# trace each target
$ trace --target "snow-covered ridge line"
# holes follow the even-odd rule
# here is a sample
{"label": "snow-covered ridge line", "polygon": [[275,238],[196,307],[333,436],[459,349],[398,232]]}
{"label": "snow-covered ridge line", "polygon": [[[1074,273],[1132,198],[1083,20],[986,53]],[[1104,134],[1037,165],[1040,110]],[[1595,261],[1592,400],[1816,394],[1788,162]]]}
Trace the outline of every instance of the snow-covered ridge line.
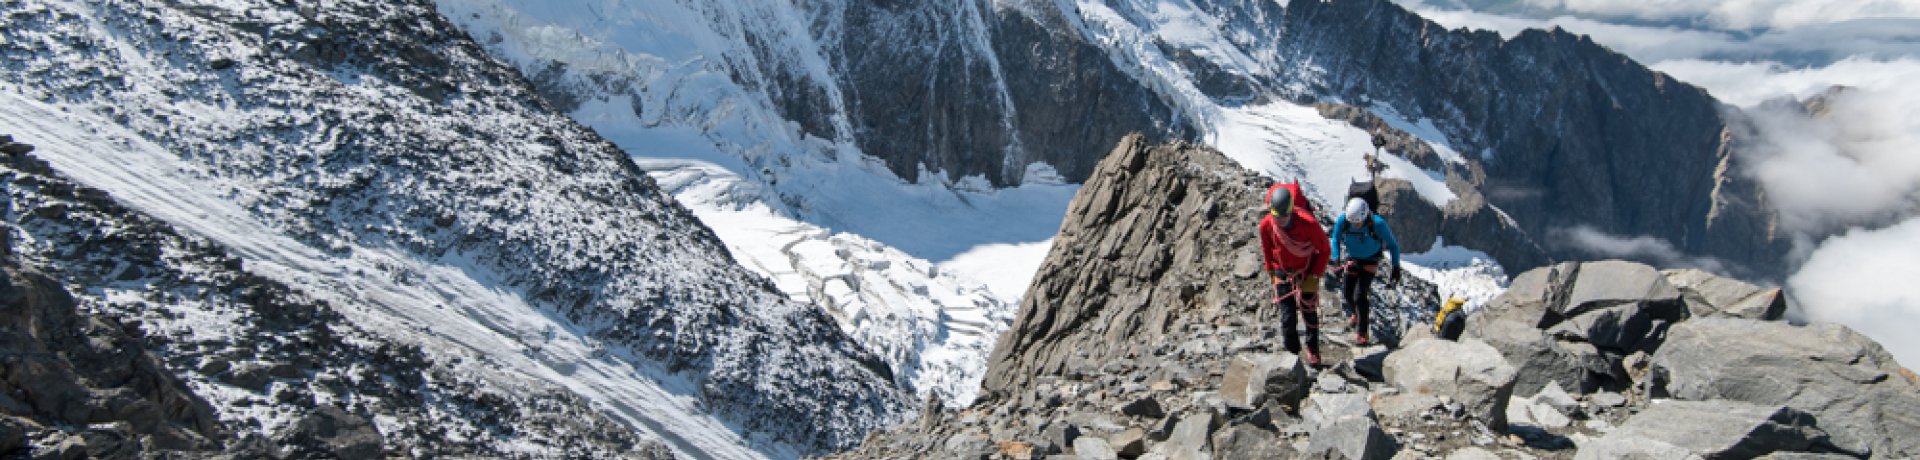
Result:
{"label": "snow-covered ridge line", "polygon": [[[422,2],[344,2],[301,6],[32,2],[8,4],[0,51],[18,65],[0,69],[14,99],[48,102],[41,112],[74,114],[75,120],[152,144],[133,150],[176,163],[100,164],[65,148],[61,168],[103,168],[88,176],[127,178],[103,186],[188,229],[246,228],[241,234],[209,235],[245,254],[252,269],[336,302],[402,339],[457,355],[463,347],[516,367],[514,373],[556,380],[613,408],[689,453],[712,450],[719,457],[787,457],[843,443],[898,416],[906,400],[885,380],[888,370],[812,307],[785,301],[766,281],[733,263],[717,240],[609,144],[563,117],[548,112],[518,76],[486,56]],[[170,172],[175,183],[142,183],[147,168]],[[225,209],[205,216],[167,209]],[[420,330],[453,332],[415,337]]]}

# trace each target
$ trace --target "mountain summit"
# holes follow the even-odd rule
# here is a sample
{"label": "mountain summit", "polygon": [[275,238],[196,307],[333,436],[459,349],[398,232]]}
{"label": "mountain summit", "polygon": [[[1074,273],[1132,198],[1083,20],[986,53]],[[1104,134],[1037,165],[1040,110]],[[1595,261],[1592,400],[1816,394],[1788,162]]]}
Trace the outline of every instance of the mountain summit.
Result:
{"label": "mountain summit", "polygon": [[1901,458],[1920,454],[1920,379],[1865,336],[1833,324],[1795,325],[1780,321],[1784,294],[1690,269],[1662,272],[1638,263],[1616,261],[1555,264],[1518,275],[1509,291],[1471,313],[1462,339],[1434,338],[1429,321],[1439,303],[1432,286],[1416,280],[1379,292],[1382,329],[1393,331],[1386,345],[1360,346],[1346,339],[1339,303],[1327,295],[1320,306],[1328,359],[1322,368],[1280,349],[1275,312],[1259,269],[1253,228],[1265,182],[1205,146],[1150,145],[1138,136],[1123,140],[1077,195],[1046,264],[1024,301],[1015,323],[992,354],[982,400],[955,412],[930,406],[917,421],[897,427],[833,458],[1038,458],[1062,453],[1082,458],[1386,458],[1416,457],[1532,458],[1745,458],[1821,454],[1844,458]]}

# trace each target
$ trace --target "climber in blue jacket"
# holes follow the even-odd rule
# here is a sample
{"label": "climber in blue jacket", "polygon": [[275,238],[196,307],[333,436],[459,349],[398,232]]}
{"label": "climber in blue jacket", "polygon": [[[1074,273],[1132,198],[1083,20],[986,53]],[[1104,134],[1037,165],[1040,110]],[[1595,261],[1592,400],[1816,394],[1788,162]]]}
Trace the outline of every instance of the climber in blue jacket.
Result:
{"label": "climber in blue jacket", "polygon": [[1352,311],[1350,320],[1355,327],[1357,344],[1365,345],[1369,342],[1370,285],[1379,274],[1383,251],[1391,255],[1392,265],[1388,279],[1390,283],[1399,284],[1401,277],[1401,254],[1399,245],[1385,219],[1373,213],[1371,207],[1363,198],[1355,197],[1348,202],[1344,213],[1338,217],[1331,232],[1333,260],[1344,260],[1343,289],[1342,298]]}

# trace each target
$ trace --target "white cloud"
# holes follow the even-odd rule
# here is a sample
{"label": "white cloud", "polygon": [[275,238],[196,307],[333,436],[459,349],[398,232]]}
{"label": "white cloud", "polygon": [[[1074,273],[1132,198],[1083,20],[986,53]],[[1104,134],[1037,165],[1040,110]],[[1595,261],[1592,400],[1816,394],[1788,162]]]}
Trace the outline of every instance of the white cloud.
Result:
{"label": "white cloud", "polygon": [[[1920,0],[1510,0],[1508,4],[1519,3],[1524,11],[1568,13],[1614,19],[1634,19],[1652,21],[1697,21],[1727,30],[1784,29],[1862,19],[1920,17]],[[1482,2],[1489,6],[1496,6],[1497,2]]]}
{"label": "white cloud", "polygon": [[1560,28],[1573,33],[1588,35],[1601,44],[1644,63],[1656,64],[1668,61],[1699,59],[1717,61],[1780,61],[1803,67],[1823,66],[1851,57],[1865,57],[1885,60],[1920,55],[1920,18],[1851,19],[1844,22],[1809,24],[1799,28],[1751,33],[1672,25],[1644,25],[1610,22],[1604,19],[1574,15],[1514,16],[1435,6],[1415,0],[1401,0],[1403,5],[1423,16],[1446,27],[1491,30],[1509,39],[1524,30]]}
{"label": "white cloud", "polygon": [[1583,251],[1601,257],[1645,261],[1664,268],[1695,268],[1716,273],[1725,273],[1725,263],[1713,258],[1689,256],[1678,250],[1670,242],[1651,236],[1620,236],[1610,234],[1585,226],[1561,229],[1550,232],[1552,243]]}
{"label": "white cloud", "polygon": [[[1782,215],[1786,229],[1808,235],[1823,235],[1854,226],[1887,224],[1899,216],[1913,215],[1920,203],[1920,119],[1920,92],[1909,87],[1920,78],[1920,59],[1910,58],[1892,61],[1845,60],[1823,68],[1798,70],[1767,64],[1735,64],[1700,61],[1680,61],[1662,64],[1657,68],[1683,80],[1702,85],[1723,101],[1743,106],[1757,131],[1742,136],[1755,143],[1738,151],[1748,160],[1746,173],[1759,180]],[[1852,88],[1829,96],[1822,113],[1807,113],[1796,104],[1765,101],[1784,96],[1804,98],[1823,93],[1836,84]]]}
{"label": "white cloud", "polygon": [[[1681,80],[1699,86],[1750,116],[1755,132],[1745,133],[1746,174],[1759,180],[1782,217],[1782,228],[1797,238],[1796,256],[1805,262],[1787,281],[1788,291],[1808,319],[1846,324],[1878,340],[1910,367],[1920,361],[1920,293],[1911,284],[1920,274],[1920,174],[1920,57],[1920,0],[1426,0],[1454,4],[1453,10],[1429,5],[1421,0],[1396,0],[1445,26],[1494,30],[1509,38],[1524,29],[1558,27],[1583,35]],[[1679,265],[1716,263],[1688,258],[1657,238],[1612,236],[1587,228],[1558,232],[1557,240],[1595,253]],[[1831,97],[1821,111],[1810,114],[1785,96],[1801,100],[1827,92],[1837,84],[1853,88]],[[1469,4],[1478,11],[1458,9]]]}
{"label": "white cloud", "polygon": [[1920,334],[1913,333],[1920,325],[1920,290],[1914,287],[1914,280],[1920,279],[1920,243],[1920,219],[1911,219],[1900,224],[1880,230],[1857,230],[1825,241],[1798,273],[1788,280],[1788,291],[1798,305],[1810,307],[1802,313],[1810,320],[1839,323],[1854,328],[1881,343],[1905,366],[1910,368],[1920,365]]}

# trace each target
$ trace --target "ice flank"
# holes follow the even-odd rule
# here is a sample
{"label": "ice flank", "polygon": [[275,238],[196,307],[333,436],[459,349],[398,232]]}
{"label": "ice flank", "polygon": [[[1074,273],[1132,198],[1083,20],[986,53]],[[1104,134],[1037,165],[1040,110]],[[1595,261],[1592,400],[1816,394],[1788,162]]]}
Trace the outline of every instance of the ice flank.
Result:
{"label": "ice flank", "polygon": [[[418,349],[422,363],[479,393],[502,395],[566,394],[682,455],[698,458],[785,458],[851,443],[868,430],[899,419],[908,403],[885,361],[842,332],[821,309],[784,298],[772,283],[737,264],[717,238],[610,144],[547,107],[513,70],[499,66],[423,2],[332,2],[294,5],[37,1],[5,3],[0,48],[9,64],[0,68],[6,125],[22,141],[42,145],[36,154],[78,184],[103,191],[135,211],[234,254],[233,264],[336,312],[371,337]],[[217,401],[239,432],[270,433],[301,414],[282,405],[247,410],[249,398],[214,378],[220,369],[175,369]],[[472,438],[426,435],[389,448],[427,453],[537,454],[539,436],[471,433]],[[172,331],[160,343],[189,341],[235,320],[215,304],[206,313],[128,317],[154,331]],[[75,294],[104,311],[139,312],[125,291],[82,288]],[[373,414],[382,430],[405,431],[399,424],[473,424],[445,412],[435,416]],[[304,375],[276,379],[320,395],[338,394]],[[56,272],[79,273],[57,257],[48,257]]]}

